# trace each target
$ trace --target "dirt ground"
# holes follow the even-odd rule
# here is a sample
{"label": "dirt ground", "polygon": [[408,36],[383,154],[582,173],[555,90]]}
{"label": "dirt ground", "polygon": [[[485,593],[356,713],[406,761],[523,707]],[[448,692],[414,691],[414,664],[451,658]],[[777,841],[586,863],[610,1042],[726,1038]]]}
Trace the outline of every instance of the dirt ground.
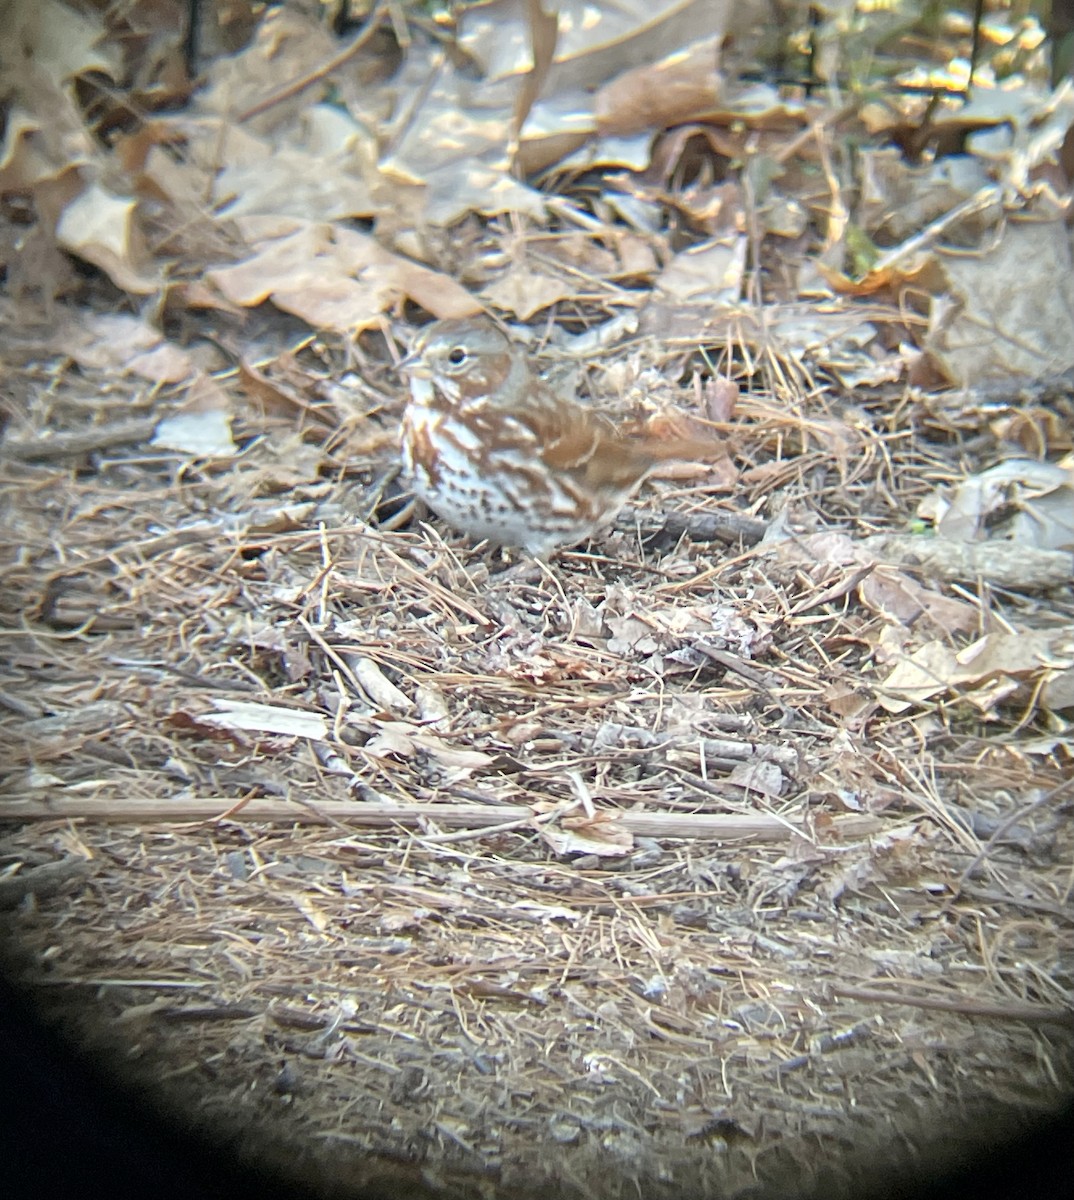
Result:
{"label": "dirt ground", "polygon": [[[984,411],[923,396],[745,395],[732,454],[744,468],[734,494],[704,473],[654,481],[609,535],[536,571],[405,512],[388,478],[403,391],[371,334],[356,381],[343,387],[344,362],[307,363],[309,387],[291,411],[248,392],[232,458],[194,462],[149,442],[170,400],[92,372],[49,374],[16,345],[5,345],[12,421],[1,463],[4,636],[0,884],[9,952],[51,1016],[83,1044],[106,1049],[116,1067],[239,1149],[340,1190],[374,1184],[413,1194],[619,1196],[866,1194],[871,1182],[977,1152],[1070,1100],[1074,1073],[1074,787],[1061,726],[1023,695],[985,711],[952,697],[892,713],[876,702],[883,613],[861,599],[862,564],[819,562],[800,539],[813,532],[900,533],[930,489],[996,458],[997,441]],[[981,627],[1059,628],[1074,614],[1070,586],[1032,592],[943,581],[902,566],[931,596],[977,607]],[[839,424],[853,441],[838,454],[810,432]],[[683,348],[660,364],[685,379]]]}

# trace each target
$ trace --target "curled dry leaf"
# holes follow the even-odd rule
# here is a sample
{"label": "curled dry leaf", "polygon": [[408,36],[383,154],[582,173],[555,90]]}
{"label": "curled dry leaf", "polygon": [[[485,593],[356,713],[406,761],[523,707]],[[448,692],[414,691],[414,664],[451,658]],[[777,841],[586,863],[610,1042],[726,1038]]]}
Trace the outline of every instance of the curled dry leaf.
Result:
{"label": "curled dry leaf", "polygon": [[940,631],[970,633],[978,629],[981,614],[976,606],[953,598],[931,588],[909,575],[888,568],[880,567],[867,575],[858,585],[858,594],[865,607],[886,619],[909,629],[927,624]]}
{"label": "curled dry leaf", "polygon": [[721,75],[718,69],[721,37],[717,36],[700,40],[676,50],[659,61],[627,69],[599,90],[595,99],[595,113],[600,134],[627,135],[648,130],[667,128],[706,116],[716,111],[721,90]]}
{"label": "curled dry leaf", "polygon": [[1074,551],[1074,469],[1028,459],[1010,459],[967,479],[957,486],[949,498],[941,492],[931,497],[919,508],[920,515],[937,518],[937,532],[944,537],[967,542],[1003,540],[1041,549]]}
{"label": "curled dry leaf", "polygon": [[1035,456],[1033,461],[1040,461],[1049,455],[1074,451],[1074,421],[1049,407],[1034,404],[1009,410],[990,422],[990,428],[997,439],[1015,444],[1028,454]]}
{"label": "curled dry leaf", "polygon": [[405,713],[414,710],[414,702],[385,676],[379,665],[372,659],[364,655],[347,655],[348,664],[361,687],[368,697],[385,711]]}
{"label": "curled dry leaf", "polygon": [[94,314],[72,311],[52,330],[46,353],[67,356],[84,369],[111,370],[130,373],[155,383],[179,383],[191,377],[196,369],[196,358],[191,352],[169,341],[143,319],[132,314]]}
{"label": "curled dry leaf", "polygon": [[120,288],[137,295],[147,295],[159,290],[162,280],[159,270],[153,268],[135,217],[136,201],[114,195],[95,182],[65,208],[57,227],[56,234],[59,244],[82,259],[98,267]]}
{"label": "curled dry leaf", "polygon": [[[559,20],[553,60],[547,69],[540,97],[532,104],[521,134],[521,158],[529,169],[558,160],[596,133],[602,120],[611,136],[599,138],[598,155],[590,161],[615,161],[600,154],[621,142],[620,132],[641,130],[639,170],[647,162],[650,130],[700,111],[711,112],[714,95],[715,54],[707,55],[704,38],[714,42],[726,32],[731,6],[708,0],[619,0],[617,4],[593,6],[582,0],[562,0],[557,9]],[[487,81],[521,81],[532,67],[532,35],[524,6],[512,0],[496,0],[464,9],[459,20],[459,44],[485,72]],[[602,84],[609,89],[600,100]],[[639,69],[637,63],[656,64]]]}
{"label": "curled dry leaf", "polygon": [[100,17],[53,0],[14,0],[3,7],[4,35],[0,42],[0,75],[3,79],[6,110],[3,148],[0,152],[0,194],[18,193],[31,195],[49,228],[86,185],[82,168],[99,168],[103,157],[75,99],[73,83],[91,71],[117,80],[122,74],[122,59],[117,42],[108,43]]}
{"label": "curled dry leaf", "polygon": [[6,69],[16,68],[20,60],[27,67],[60,85],[94,70],[115,80],[121,73],[121,56],[118,42],[106,40],[106,30],[100,18],[94,13],[73,8],[56,0],[14,0],[5,5],[5,48],[0,57]]}
{"label": "curled dry leaf", "polygon": [[562,300],[569,299],[578,292],[578,283],[536,269],[524,263],[514,264],[481,291],[482,299],[496,308],[512,313],[522,320],[527,320],[540,311]]}
{"label": "curled dry leaf", "polygon": [[274,136],[256,137],[247,130],[234,127],[202,130],[202,137],[213,137],[221,166],[213,184],[216,209],[226,218],[260,214],[289,215],[312,221],[374,216],[379,209],[372,195],[377,182],[375,144],[371,134],[346,113],[330,105],[313,105],[304,111],[299,121]]}
{"label": "curled dry leaf", "polygon": [[1049,704],[1048,688],[1052,688],[1054,698],[1066,705],[1072,694],[1071,681],[1074,677],[1074,636],[1068,629],[1054,632],[991,633],[956,652],[947,640],[930,642],[899,662],[876,691],[881,704],[888,712],[899,713],[943,695],[970,702],[987,715],[1004,700],[1019,692]]}
{"label": "curled dry leaf", "polygon": [[211,701],[218,712],[201,714],[194,719],[199,724],[213,726],[227,730],[281,735],[323,741],[328,738],[328,726],[324,717],[316,713],[279,706],[219,698],[215,698]]}
{"label": "curled dry leaf", "polygon": [[280,308],[301,317],[315,327],[346,334],[378,326],[382,315],[410,299],[438,317],[466,317],[482,310],[480,304],[451,278],[390,252],[370,236],[351,230],[289,218],[249,217],[238,222],[255,254],[244,262],[210,271],[206,277],[232,302],[249,308],[269,299]]}
{"label": "curled dry leaf", "polygon": [[[92,141],[82,128],[74,111],[68,113],[70,129],[65,129],[63,121],[48,120],[21,109],[16,109],[9,114],[0,156],[0,194],[17,193],[34,193],[42,184],[49,184],[48,207],[62,206],[81,191],[82,186],[76,168],[92,162],[96,153]],[[54,188],[60,188],[60,196],[51,193]]]}
{"label": "curled dry leaf", "polygon": [[700,243],[678,253],[656,279],[654,285],[656,291],[671,301],[735,304],[741,297],[745,268],[747,241],[744,236]]}
{"label": "curled dry leaf", "polygon": [[698,407],[704,417],[713,423],[727,423],[734,417],[740,394],[740,387],[735,381],[722,377],[707,380],[701,383],[699,376],[695,376],[695,384],[700,392],[701,398]]}
{"label": "curled dry leaf", "polygon": [[[943,594],[924,580],[879,562],[876,550],[841,533],[822,533],[779,543],[778,552],[781,561],[803,563],[807,568],[812,564],[843,569],[846,573],[841,581],[825,581],[820,584],[822,603],[831,603],[855,589],[862,604],[888,622],[906,631],[931,627],[946,632],[974,632],[979,627],[980,613],[976,606]],[[933,545],[931,539],[905,539],[916,545]]]}

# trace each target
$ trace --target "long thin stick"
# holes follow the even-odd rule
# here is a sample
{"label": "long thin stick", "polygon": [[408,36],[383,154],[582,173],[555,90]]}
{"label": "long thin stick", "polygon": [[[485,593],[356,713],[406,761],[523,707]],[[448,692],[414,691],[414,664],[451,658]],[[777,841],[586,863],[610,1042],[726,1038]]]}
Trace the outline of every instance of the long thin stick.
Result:
{"label": "long thin stick", "polygon": [[[285,800],[257,798],[243,802],[228,798],[165,800],[54,797],[50,799],[0,800],[0,821],[20,821],[81,819],[106,823],[210,822],[220,819],[292,824],[345,823],[356,826],[389,828],[431,822],[443,827],[483,829],[502,826],[506,822],[537,823],[537,816],[528,806],[493,804],[416,803],[395,805],[348,800],[294,804]],[[817,837],[808,826],[770,815],[651,813],[625,812],[618,817],[624,829],[640,837],[704,838],[713,840],[746,839],[757,841],[784,841],[798,834],[812,842]],[[824,840],[866,837],[884,828],[881,818],[856,814],[835,815],[825,829]]]}

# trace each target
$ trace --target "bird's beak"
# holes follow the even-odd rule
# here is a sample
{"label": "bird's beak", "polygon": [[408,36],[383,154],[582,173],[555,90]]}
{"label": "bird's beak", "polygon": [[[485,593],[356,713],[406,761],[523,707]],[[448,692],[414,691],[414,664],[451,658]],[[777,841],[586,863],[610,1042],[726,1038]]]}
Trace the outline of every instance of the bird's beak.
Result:
{"label": "bird's beak", "polygon": [[420,352],[412,351],[399,361],[397,365],[397,370],[402,373],[420,378],[427,378],[431,374],[422,362]]}

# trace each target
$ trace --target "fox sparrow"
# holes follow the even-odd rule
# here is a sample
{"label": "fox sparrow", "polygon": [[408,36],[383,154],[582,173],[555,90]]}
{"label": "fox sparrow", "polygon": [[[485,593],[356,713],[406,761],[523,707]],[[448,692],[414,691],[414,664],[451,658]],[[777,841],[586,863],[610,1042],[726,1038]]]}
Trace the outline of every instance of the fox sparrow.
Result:
{"label": "fox sparrow", "polygon": [[586,539],[616,515],[622,505],[660,461],[711,458],[715,443],[688,439],[667,440],[620,434],[608,419],[575,400],[558,395],[530,369],[523,349],[513,346],[490,321],[469,319],[437,321],[422,330],[401,368],[410,376],[411,397],[402,422],[402,458],[416,494],[436,513],[463,533],[507,546],[519,546],[538,559]]}

